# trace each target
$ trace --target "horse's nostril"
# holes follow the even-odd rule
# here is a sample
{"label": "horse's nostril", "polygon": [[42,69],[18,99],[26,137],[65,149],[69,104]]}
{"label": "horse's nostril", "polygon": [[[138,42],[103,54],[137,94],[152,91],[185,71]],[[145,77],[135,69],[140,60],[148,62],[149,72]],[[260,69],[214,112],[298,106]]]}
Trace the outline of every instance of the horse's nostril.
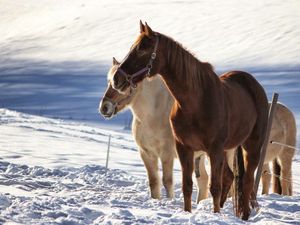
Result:
{"label": "horse's nostril", "polygon": [[108,108],[105,104],[101,109],[101,112],[104,114],[106,114],[108,110]]}
{"label": "horse's nostril", "polygon": [[107,118],[112,116],[115,110],[115,107],[113,103],[109,101],[106,101],[102,103],[100,108],[100,112],[103,116]]}

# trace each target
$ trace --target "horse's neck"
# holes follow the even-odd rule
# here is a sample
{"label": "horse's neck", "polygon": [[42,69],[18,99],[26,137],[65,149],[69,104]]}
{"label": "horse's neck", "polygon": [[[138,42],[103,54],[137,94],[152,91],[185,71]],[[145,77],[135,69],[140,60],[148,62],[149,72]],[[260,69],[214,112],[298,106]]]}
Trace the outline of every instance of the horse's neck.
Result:
{"label": "horse's neck", "polygon": [[160,120],[165,117],[168,118],[168,117],[164,116],[169,113],[171,109],[171,106],[174,102],[170,94],[164,85],[163,80],[159,77],[155,77],[152,81],[144,80],[141,84],[140,90],[138,90],[130,106],[131,109],[135,118],[139,120],[144,122],[151,121],[159,119]]}
{"label": "horse's neck", "polygon": [[[190,108],[192,106],[189,104],[192,100],[194,103],[197,98],[197,105],[194,107],[201,107],[201,102],[208,100],[205,98],[209,95],[214,92],[219,92],[221,89],[221,83],[217,75],[212,71],[209,73],[199,73],[198,76],[199,76],[192,85],[188,85],[186,79],[192,79],[192,77],[187,76],[183,76],[182,71],[177,70],[170,65],[169,64],[165,72],[162,76],[168,88],[176,102],[181,107],[186,107]],[[186,68],[190,65],[185,65]],[[202,64],[205,66],[205,63]]]}

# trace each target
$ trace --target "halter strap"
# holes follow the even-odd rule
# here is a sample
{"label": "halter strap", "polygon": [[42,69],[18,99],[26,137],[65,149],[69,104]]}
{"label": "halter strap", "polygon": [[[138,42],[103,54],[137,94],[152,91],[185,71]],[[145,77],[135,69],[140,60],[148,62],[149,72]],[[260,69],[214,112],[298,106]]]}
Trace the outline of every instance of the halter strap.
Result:
{"label": "halter strap", "polygon": [[[156,42],[154,48],[154,49],[148,62],[146,66],[133,74],[128,74],[120,67],[118,67],[117,71],[121,73],[121,74],[125,76],[126,80],[130,85],[132,88],[136,88],[138,82],[144,79],[146,74],[146,76],[150,76],[150,74],[152,67],[153,61],[155,60],[156,56],[156,52],[158,47],[159,39],[158,35],[159,34],[155,33],[156,38]],[[146,72],[148,73],[145,73]]]}

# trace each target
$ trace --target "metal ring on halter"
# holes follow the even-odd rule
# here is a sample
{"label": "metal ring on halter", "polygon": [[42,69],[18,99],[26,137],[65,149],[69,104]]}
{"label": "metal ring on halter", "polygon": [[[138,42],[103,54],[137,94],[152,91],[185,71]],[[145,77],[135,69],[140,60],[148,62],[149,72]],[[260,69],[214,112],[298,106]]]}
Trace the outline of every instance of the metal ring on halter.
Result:
{"label": "metal ring on halter", "polygon": [[127,74],[125,75],[126,81],[130,83],[130,82],[132,79],[132,77]]}
{"label": "metal ring on halter", "polygon": [[126,81],[131,85],[129,86],[135,89],[137,86],[137,85],[133,83],[133,79],[131,75],[130,77],[127,73],[125,77],[126,79]]}
{"label": "metal ring on halter", "polygon": [[153,61],[156,57],[156,53],[154,51],[151,55],[151,59],[153,59]]}
{"label": "metal ring on halter", "polygon": [[151,74],[150,74],[152,67],[152,65],[150,64],[147,65],[148,70],[146,76],[149,77],[150,77]]}
{"label": "metal ring on halter", "polygon": [[133,87],[131,88],[136,89],[137,88],[137,84],[134,84],[131,78],[130,83],[130,87]]}

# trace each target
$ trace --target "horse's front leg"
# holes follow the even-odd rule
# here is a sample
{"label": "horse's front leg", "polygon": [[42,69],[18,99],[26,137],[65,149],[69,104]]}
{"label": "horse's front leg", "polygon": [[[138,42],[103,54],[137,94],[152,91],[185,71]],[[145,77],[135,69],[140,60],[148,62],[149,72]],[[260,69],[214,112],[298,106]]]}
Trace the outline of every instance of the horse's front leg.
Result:
{"label": "horse's front leg", "polygon": [[186,146],[178,142],[176,142],[176,146],[179,159],[181,164],[182,170],[182,187],[184,199],[184,210],[190,212],[191,212],[191,200],[193,185],[192,176],[194,163],[193,162],[194,154],[192,150]]}
{"label": "horse's front leg", "polygon": [[156,199],[160,199],[160,181],[158,163],[158,157],[150,151],[149,150],[141,149],[140,150],[140,155],[143,161],[147,171],[149,184],[151,195],[152,198]]}
{"label": "horse's front leg", "polygon": [[201,200],[206,199],[208,196],[208,182],[209,180],[207,172],[205,168],[205,154],[203,153],[199,155],[199,156],[195,158],[195,173],[197,184],[198,190],[197,199],[196,203],[198,204]]}
{"label": "horse's front leg", "polygon": [[222,189],[222,174],[224,161],[223,158],[224,158],[223,147],[222,145],[216,145],[211,147],[209,151],[209,154],[211,166],[211,182],[210,191],[213,198],[214,212],[220,212],[220,204]]}
{"label": "horse's front leg", "polygon": [[[163,184],[166,190],[167,194],[167,198],[172,198],[174,197],[173,180],[173,165],[174,159],[173,152],[168,149],[163,149],[165,150],[163,154],[161,156],[161,161],[163,173]],[[173,150],[172,148],[171,150]]]}

